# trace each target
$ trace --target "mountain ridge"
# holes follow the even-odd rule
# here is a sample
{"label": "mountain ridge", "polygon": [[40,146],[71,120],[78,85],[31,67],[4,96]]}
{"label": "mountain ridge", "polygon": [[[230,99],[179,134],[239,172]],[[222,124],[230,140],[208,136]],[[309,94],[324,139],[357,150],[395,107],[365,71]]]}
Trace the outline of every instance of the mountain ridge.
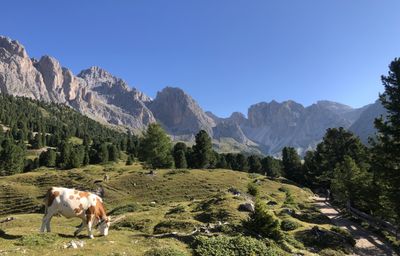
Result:
{"label": "mountain ridge", "polygon": [[[291,100],[280,102],[273,100],[269,102],[260,102],[249,106],[247,116],[239,112],[234,112],[227,118],[218,117],[211,112],[205,112],[193,98],[181,89],[176,87],[166,87],[157,93],[156,97],[152,99],[144,93],[131,86],[122,79],[113,75],[101,67],[93,66],[83,70],[76,75],[70,70],[62,65],[56,58],[46,55],[37,60],[29,57],[23,45],[17,41],[0,35],[0,89],[1,93],[27,97],[48,102],[62,103],[97,121],[125,128],[138,133],[142,132],[150,123],[159,122],[174,139],[179,140],[193,141],[196,133],[202,129],[207,131],[213,138],[216,145],[222,141],[234,140],[234,144],[241,144],[245,150],[250,145],[253,152],[255,146],[260,149],[259,153],[278,154],[283,146],[293,146],[301,153],[313,148],[321,139],[327,128],[338,127],[350,128],[360,117],[369,115],[361,115],[370,107],[355,108],[336,102],[322,100],[306,107],[301,104]],[[364,132],[362,125],[354,130],[364,136],[371,131]]]}

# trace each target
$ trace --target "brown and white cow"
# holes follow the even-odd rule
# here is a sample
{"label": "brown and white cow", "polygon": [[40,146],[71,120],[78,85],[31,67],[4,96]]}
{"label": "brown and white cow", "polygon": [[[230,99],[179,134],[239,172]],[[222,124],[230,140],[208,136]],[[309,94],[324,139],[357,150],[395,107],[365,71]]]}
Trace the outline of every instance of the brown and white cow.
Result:
{"label": "brown and white cow", "polygon": [[101,235],[107,236],[110,225],[110,219],[106,214],[103,202],[100,197],[93,193],[60,187],[53,187],[47,191],[45,202],[45,214],[42,221],[41,232],[50,232],[50,224],[51,218],[55,215],[60,214],[67,218],[77,217],[82,219],[82,223],[74,233],[75,236],[87,226],[89,237],[94,238],[92,230],[93,227],[99,228]]}

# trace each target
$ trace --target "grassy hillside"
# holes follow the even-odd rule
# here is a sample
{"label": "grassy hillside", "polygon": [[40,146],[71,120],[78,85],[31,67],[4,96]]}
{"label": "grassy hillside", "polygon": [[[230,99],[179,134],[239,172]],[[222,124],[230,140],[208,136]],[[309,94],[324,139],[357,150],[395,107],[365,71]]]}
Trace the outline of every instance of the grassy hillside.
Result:
{"label": "grassy hillside", "polygon": [[[65,171],[44,169],[34,172],[5,177],[0,180],[0,213],[2,217],[13,216],[17,219],[0,225],[0,253],[18,254],[24,252],[30,255],[51,255],[58,254],[63,245],[74,239],[72,235],[80,220],[74,219],[68,220],[62,217],[56,217],[52,219],[53,234],[43,235],[38,233],[42,215],[41,203],[43,194],[51,186],[73,187],[87,190],[94,189],[106,172],[110,177],[110,181],[102,183],[106,193],[104,200],[109,213],[120,220],[113,225],[109,236],[88,240],[84,232],[79,238],[85,242],[85,247],[78,249],[62,249],[63,255],[142,255],[153,248],[174,248],[190,255],[192,251],[192,244],[184,239],[150,237],[155,234],[174,232],[188,233],[198,227],[225,222],[215,234],[224,234],[228,236],[235,236],[249,214],[238,210],[239,205],[251,198],[246,192],[249,183],[257,184],[260,190],[261,199],[270,202],[268,206],[280,219],[295,223],[297,227],[295,231],[286,232],[288,237],[287,241],[279,245],[270,244],[283,255],[298,252],[311,255],[301,243],[294,239],[295,235],[310,229],[316,223],[325,223],[315,218],[319,214],[308,204],[309,192],[292,185],[270,180],[262,176],[228,170],[158,170],[153,175],[139,165],[125,166],[121,163],[107,166],[93,166]],[[290,209],[309,214],[298,219],[282,213]],[[229,192],[230,187],[240,191],[242,195],[236,196]],[[330,224],[320,224],[321,227],[330,228]]]}

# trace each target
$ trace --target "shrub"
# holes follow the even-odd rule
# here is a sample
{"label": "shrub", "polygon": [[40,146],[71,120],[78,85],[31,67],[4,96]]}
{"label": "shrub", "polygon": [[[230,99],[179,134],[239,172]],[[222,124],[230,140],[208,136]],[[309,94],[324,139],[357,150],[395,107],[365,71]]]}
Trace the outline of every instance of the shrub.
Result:
{"label": "shrub", "polygon": [[251,213],[248,220],[244,224],[247,228],[253,232],[265,237],[271,238],[279,241],[282,237],[282,233],[280,227],[279,221],[274,215],[271,211],[269,211],[265,203],[258,199],[255,204],[255,212]]}
{"label": "shrub", "polygon": [[281,226],[280,226],[282,230],[287,231],[291,231],[297,229],[300,225],[296,222],[289,220],[284,220],[281,222]]}
{"label": "shrub", "polygon": [[184,206],[180,205],[179,205],[175,207],[170,209],[167,213],[168,215],[171,214],[176,214],[185,212],[185,210]]}
{"label": "shrub", "polygon": [[351,244],[343,235],[333,231],[327,230],[322,228],[318,228],[318,225],[309,230],[300,231],[295,234],[296,239],[304,243],[305,246],[314,247],[321,249],[321,250],[326,249],[340,250],[347,251]]}
{"label": "shrub", "polygon": [[350,245],[355,246],[356,242],[356,241],[350,233],[349,231],[342,228],[336,226],[332,226],[330,230],[334,232],[338,233],[345,237],[346,240]]}
{"label": "shrub", "polygon": [[139,208],[140,207],[136,204],[128,204],[126,205],[120,206],[115,208],[111,211],[110,211],[109,215],[119,215],[124,213],[133,212],[137,211]]}
{"label": "shrub", "polygon": [[248,193],[253,196],[255,197],[259,194],[259,190],[258,186],[254,183],[249,183],[247,187]]}
{"label": "shrub", "polygon": [[154,248],[150,250],[145,252],[144,256],[186,256],[187,254],[178,250],[170,248]]}
{"label": "shrub", "polygon": [[208,238],[209,237],[200,236],[195,238],[194,245],[194,251],[195,255],[200,256],[227,256],[246,255],[273,256],[277,256],[281,255],[279,251],[276,247],[270,246],[267,247],[263,242],[253,238],[249,237],[240,236],[234,237],[220,236]]}
{"label": "shrub", "polygon": [[344,256],[345,254],[341,251],[339,251],[331,249],[324,249],[325,250],[321,250],[319,253],[320,256]]}
{"label": "shrub", "polygon": [[167,221],[163,221],[159,222],[155,227],[154,225],[154,233],[157,234],[167,233],[175,231],[186,232],[188,232],[193,231],[194,227],[194,226],[192,223],[183,221],[169,220],[165,220]]}

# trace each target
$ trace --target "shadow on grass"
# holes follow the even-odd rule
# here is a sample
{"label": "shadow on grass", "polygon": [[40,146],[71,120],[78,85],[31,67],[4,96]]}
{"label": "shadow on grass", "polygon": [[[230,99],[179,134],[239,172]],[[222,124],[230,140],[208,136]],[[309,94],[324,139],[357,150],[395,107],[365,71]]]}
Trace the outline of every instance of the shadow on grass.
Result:
{"label": "shadow on grass", "polygon": [[13,240],[18,239],[22,237],[21,235],[12,235],[8,234],[4,231],[0,229],[0,238],[8,240]]}

